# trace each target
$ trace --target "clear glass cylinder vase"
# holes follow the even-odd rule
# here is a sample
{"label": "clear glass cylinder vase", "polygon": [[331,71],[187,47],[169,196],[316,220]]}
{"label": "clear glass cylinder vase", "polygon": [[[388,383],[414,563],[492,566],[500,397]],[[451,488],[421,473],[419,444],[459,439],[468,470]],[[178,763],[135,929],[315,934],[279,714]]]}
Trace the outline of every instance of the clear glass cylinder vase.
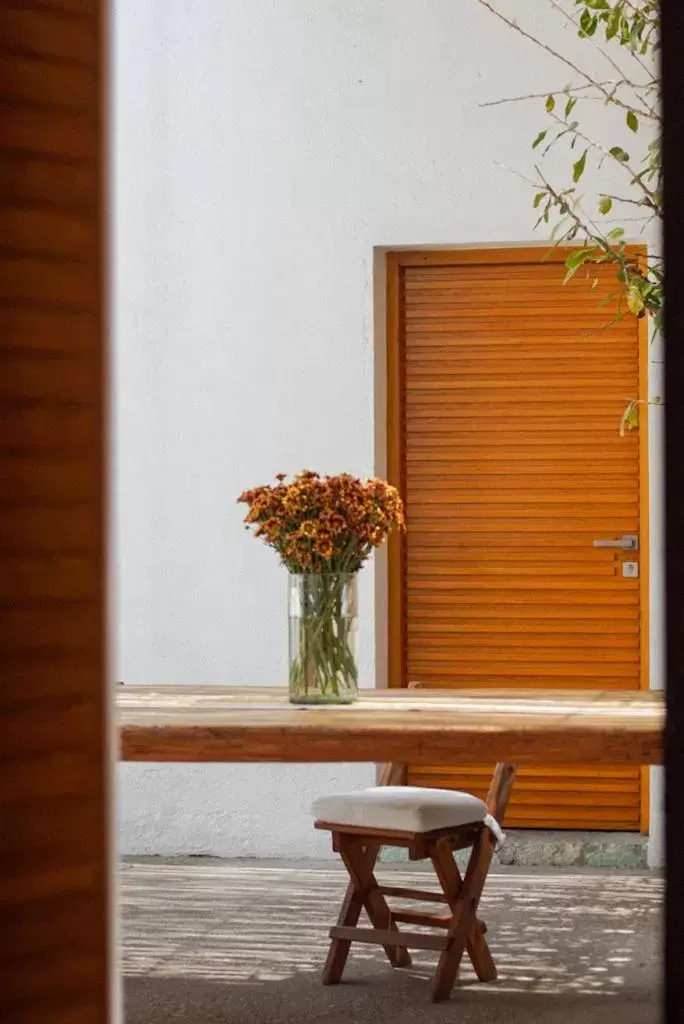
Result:
{"label": "clear glass cylinder vase", "polygon": [[317,574],[291,575],[289,579],[289,699],[294,704],[350,704],[358,697],[358,671],[356,657],[357,608],[357,584],[355,574]]}

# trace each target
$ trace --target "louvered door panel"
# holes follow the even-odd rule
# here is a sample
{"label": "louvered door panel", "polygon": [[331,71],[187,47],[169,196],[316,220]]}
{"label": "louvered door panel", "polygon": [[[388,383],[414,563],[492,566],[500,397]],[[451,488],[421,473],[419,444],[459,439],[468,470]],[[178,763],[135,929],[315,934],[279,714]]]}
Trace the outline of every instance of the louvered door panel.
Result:
{"label": "louvered door panel", "polygon": [[108,919],[108,692],[105,667],[104,436],[103,145],[105,4],[99,0],[8,0],[0,9],[0,257],[0,658],[2,669],[0,700],[0,929],[3,975],[0,990],[0,1019],[6,1024],[103,1024],[110,1019]]}
{"label": "louvered door panel", "polygon": [[[614,314],[599,301],[615,289],[614,271],[601,267],[597,289],[591,291],[581,275],[563,287],[560,265],[529,261],[402,267],[400,300],[404,377],[404,474],[407,515],[405,606],[407,677],[432,687],[478,687],[639,688],[641,667],[640,580],[622,578],[621,562],[640,556],[593,548],[592,540],[639,533],[640,493],[639,434],[619,437],[618,424],[627,400],[639,394],[639,334],[634,317],[604,327]],[[582,771],[562,767],[520,771],[509,810],[508,825],[529,827],[639,829],[640,780],[638,770]],[[453,786],[484,794],[491,766],[479,770],[439,767],[409,771],[411,783]]]}

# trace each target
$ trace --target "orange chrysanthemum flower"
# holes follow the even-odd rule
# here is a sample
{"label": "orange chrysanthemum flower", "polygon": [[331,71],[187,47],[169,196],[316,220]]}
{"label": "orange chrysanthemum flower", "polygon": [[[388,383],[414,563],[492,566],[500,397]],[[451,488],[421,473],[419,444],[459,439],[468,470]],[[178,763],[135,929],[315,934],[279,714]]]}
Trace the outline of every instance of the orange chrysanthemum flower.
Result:
{"label": "orange chrysanthemum flower", "polygon": [[385,482],[376,478],[364,481],[347,474],[325,477],[306,469],[288,484],[286,474],[277,474],[277,485],[256,487],[243,492],[237,500],[249,506],[244,521],[255,529],[255,534],[278,551],[284,565],[293,573],[309,572],[352,573],[360,569],[375,547],[379,546],[393,529],[405,529],[402,501],[397,490]]}

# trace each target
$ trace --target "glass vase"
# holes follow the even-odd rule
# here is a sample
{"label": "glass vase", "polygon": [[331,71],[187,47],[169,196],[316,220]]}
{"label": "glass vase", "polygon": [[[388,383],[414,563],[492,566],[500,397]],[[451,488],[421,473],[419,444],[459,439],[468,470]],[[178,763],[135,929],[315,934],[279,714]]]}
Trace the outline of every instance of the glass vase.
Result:
{"label": "glass vase", "polygon": [[356,576],[352,574],[318,574],[291,575],[289,581],[289,700],[295,704],[350,704],[358,697],[358,672],[356,658],[357,600]]}

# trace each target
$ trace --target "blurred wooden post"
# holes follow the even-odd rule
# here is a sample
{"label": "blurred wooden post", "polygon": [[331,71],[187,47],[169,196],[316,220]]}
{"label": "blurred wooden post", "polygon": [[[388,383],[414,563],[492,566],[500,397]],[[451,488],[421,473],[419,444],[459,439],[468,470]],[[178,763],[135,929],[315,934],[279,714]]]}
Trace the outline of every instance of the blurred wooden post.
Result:
{"label": "blurred wooden post", "polygon": [[669,1024],[679,1024],[684,1018],[684,859],[684,632],[684,459],[681,454],[684,444],[684,250],[681,245],[684,222],[684,156],[682,152],[682,137],[684,130],[684,6],[680,0],[661,0],[661,63],[663,106],[662,147],[664,178],[665,333],[666,349],[664,392],[665,404],[666,611],[667,661],[666,675],[667,717],[665,752],[666,778],[666,845],[667,887],[665,941],[665,1021]]}
{"label": "blurred wooden post", "polygon": [[[382,786],[399,786],[407,784],[408,772],[408,764],[401,764],[387,763],[382,765],[379,774],[378,784]],[[413,681],[408,683],[407,689],[414,689],[419,688],[423,685],[417,681]]]}
{"label": "blurred wooden post", "polygon": [[104,109],[106,3],[101,0],[44,0],[40,3],[7,3],[0,8],[0,244],[3,248],[0,281],[0,651],[0,950],[1,957],[0,1020],[7,1024],[103,1024],[111,1019],[109,913],[109,747],[105,636],[105,436]]}

